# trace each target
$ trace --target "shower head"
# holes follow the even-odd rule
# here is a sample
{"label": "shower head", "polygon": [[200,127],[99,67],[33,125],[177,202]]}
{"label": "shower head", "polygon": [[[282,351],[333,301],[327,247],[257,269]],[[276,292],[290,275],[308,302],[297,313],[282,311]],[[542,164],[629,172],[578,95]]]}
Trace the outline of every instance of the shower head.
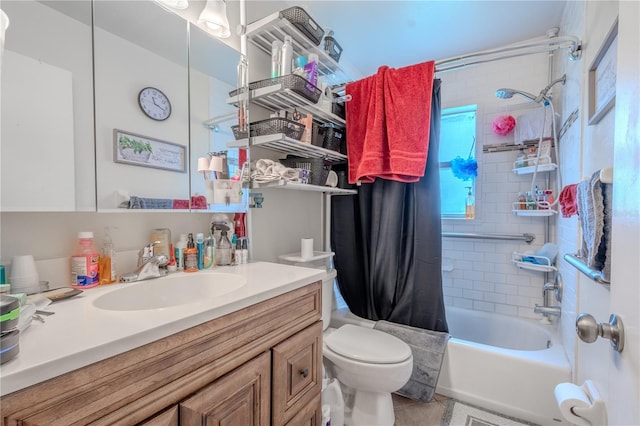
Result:
{"label": "shower head", "polygon": [[520,95],[534,102],[538,102],[536,96],[527,92],[522,91],[508,88],[501,88],[496,91],[496,97],[503,99],[510,99],[516,94]]}
{"label": "shower head", "polygon": [[510,99],[516,94],[520,95],[536,103],[545,102],[545,103],[551,101],[551,97],[548,94],[552,87],[558,83],[562,83],[564,85],[566,82],[566,74],[560,78],[553,81],[541,91],[538,96],[532,94],[527,92],[513,89],[505,88],[498,89],[496,92],[496,97],[503,99]]}

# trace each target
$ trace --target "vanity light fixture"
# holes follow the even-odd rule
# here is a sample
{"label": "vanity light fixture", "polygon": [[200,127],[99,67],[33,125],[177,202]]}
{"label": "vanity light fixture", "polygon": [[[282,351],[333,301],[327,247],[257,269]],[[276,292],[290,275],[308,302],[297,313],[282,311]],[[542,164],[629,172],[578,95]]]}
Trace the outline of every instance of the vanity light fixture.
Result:
{"label": "vanity light fixture", "polygon": [[188,0],[155,0],[166,6],[176,9],[183,10],[188,8],[189,4]]}
{"label": "vanity light fixture", "polygon": [[230,27],[226,12],[226,0],[207,0],[206,4],[198,19],[198,23],[204,23],[210,33],[219,38],[227,38],[231,35]]}
{"label": "vanity light fixture", "polygon": [[213,155],[211,159],[209,166],[209,171],[215,172],[214,173],[214,175],[217,180],[217,173],[223,171],[223,158]]}

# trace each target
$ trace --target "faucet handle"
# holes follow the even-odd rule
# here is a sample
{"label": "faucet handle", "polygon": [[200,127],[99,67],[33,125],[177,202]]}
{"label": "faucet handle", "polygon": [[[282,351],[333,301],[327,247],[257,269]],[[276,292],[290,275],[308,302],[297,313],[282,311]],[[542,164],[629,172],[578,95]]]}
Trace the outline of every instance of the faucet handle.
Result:
{"label": "faucet handle", "polygon": [[154,249],[155,245],[160,244],[160,241],[155,241],[146,245],[141,249],[139,250],[138,255],[138,266],[139,266],[149,261],[154,255]]}

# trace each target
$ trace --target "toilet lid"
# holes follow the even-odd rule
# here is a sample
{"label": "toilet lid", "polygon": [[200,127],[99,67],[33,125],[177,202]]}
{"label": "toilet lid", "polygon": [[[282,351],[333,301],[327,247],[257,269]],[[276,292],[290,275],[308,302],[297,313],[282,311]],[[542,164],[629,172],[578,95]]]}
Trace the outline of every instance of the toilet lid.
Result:
{"label": "toilet lid", "polygon": [[348,324],[341,327],[326,337],[325,342],[328,348],[339,355],[359,361],[382,364],[397,363],[407,360],[411,355],[411,351],[408,345],[401,340],[389,334],[373,329]]}

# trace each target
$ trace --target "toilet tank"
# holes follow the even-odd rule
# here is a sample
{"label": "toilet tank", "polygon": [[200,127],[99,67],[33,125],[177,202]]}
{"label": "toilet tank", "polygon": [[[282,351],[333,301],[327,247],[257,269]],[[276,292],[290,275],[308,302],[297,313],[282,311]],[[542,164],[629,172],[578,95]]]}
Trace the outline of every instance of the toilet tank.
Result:
{"label": "toilet tank", "polygon": [[278,256],[278,262],[286,264],[296,266],[306,267],[325,270],[327,275],[323,278],[322,289],[322,311],[323,331],[328,327],[331,319],[331,314],[333,306],[333,291],[334,281],[337,275],[336,270],[332,268],[333,264],[332,259],[335,252],[330,252],[314,251],[313,256],[308,258],[303,258],[300,252],[282,255]]}

